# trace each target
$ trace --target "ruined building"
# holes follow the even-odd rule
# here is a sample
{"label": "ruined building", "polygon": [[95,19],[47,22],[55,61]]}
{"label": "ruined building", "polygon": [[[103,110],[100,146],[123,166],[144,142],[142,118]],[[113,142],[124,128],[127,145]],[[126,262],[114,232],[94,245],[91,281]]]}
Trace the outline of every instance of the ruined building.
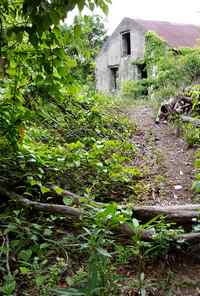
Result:
{"label": "ruined building", "polygon": [[144,20],[136,20],[125,17],[110,37],[106,41],[96,59],[96,86],[97,90],[105,92],[110,92],[118,90],[122,82],[128,80],[135,80],[145,78],[148,76],[145,68],[145,64],[135,65],[134,61],[144,58],[145,40],[145,33],[150,31],[154,32],[165,41],[168,46],[175,49],[186,47],[196,47],[200,38],[200,28],[194,25],[180,24],[176,24],[167,22]]}

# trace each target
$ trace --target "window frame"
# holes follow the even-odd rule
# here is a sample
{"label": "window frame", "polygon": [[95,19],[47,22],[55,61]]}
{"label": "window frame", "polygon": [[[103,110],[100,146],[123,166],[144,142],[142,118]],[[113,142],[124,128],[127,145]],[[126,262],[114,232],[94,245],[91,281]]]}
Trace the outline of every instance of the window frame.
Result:
{"label": "window frame", "polygon": [[[121,56],[124,57],[131,56],[132,49],[131,42],[132,44],[131,39],[131,32],[130,30],[126,30],[126,31],[121,32],[120,37],[121,35]],[[128,38],[124,38],[124,36],[128,36],[126,35],[130,36]]]}

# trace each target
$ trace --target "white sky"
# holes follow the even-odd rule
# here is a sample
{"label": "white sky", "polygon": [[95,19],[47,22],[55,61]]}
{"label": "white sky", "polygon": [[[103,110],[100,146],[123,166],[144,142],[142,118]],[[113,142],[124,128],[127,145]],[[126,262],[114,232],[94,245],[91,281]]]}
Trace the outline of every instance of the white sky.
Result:
{"label": "white sky", "polygon": [[200,0],[113,0],[110,9],[109,14],[107,18],[107,26],[110,34],[120,22],[123,17],[128,17],[145,19],[171,21],[175,22],[188,23],[200,24]]}
{"label": "white sky", "polygon": [[[144,19],[160,20],[178,22],[183,23],[187,23],[200,24],[200,0],[112,0],[112,4],[110,5],[109,14],[105,19],[106,23],[106,28],[108,29],[108,33],[111,34],[120,22],[124,17],[128,17]],[[77,13],[73,12],[69,15],[68,21],[71,17]]]}

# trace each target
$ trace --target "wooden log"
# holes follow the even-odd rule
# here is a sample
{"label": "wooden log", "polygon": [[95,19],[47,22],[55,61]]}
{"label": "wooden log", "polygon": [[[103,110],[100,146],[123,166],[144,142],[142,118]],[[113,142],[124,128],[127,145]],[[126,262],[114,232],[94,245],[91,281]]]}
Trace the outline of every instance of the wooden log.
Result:
{"label": "wooden log", "polygon": [[176,240],[182,240],[187,243],[200,243],[200,232],[195,232],[193,233],[188,233],[182,234],[177,236]]}
{"label": "wooden log", "polygon": [[[5,188],[0,187],[0,194],[3,195],[21,205],[24,207],[33,208],[33,209],[47,212],[63,214],[77,219],[81,218],[81,211],[71,207],[61,205],[53,204],[48,204],[32,201],[26,198],[24,198],[17,194],[12,192],[8,192]],[[195,209],[199,209],[199,204],[195,205],[187,205],[162,208],[162,207],[151,206],[141,207],[135,207],[134,211],[135,211],[144,218],[144,213],[148,212],[154,215],[159,213],[163,214],[164,213],[168,213],[169,217],[172,218],[178,215],[179,219],[181,217],[186,217],[186,219],[191,216],[195,217],[200,214],[198,211],[194,211]],[[124,235],[128,236],[130,238],[137,234],[142,240],[146,241],[150,241],[154,240],[156,233],[154,228],[148,229],[147,230],[143,229],[136,230],[127,223],[123,223],[125,224],[120,224],[116,226],[116,230]],[[171,239],[174,241],[182,241],[188,243],[200,243],[200,233],[198,232],[196,233],[187,233],[178,235]],[[185,220],[181,220],[182,222]]]}
{"label": "wooden log", "polygon": [[199,216],[199,213],[196,211],[186,211],[172,212],[160,211],[156,213],[149,212],[143,211],[137,211],[133,213],[135,218],[136,218],[142,221],[147,221],[150,219],[151,219],[156,216],[163,216],[165,217],[167,221],[174,222],[180,225],[186,225],[196,223],[197,220]]}
{"label": "wooden log", "polygon": [[183,205],[178,205],[162,206],[138,206],[134,207],[135,210],[139,210],[141,209],[149,211],[160,211],[164,210],[169,211],[183,211],[181,210],[188,211],[194,211],[192,210],[200,211],[200,204],[185,204]]}
{"label": "wooden log", "polygon": [[133,212],[134,217],[142,221],[147,221],[147,220],[157,216],[164,216],[169,221],[177,223],[181,225],[191,224],[196,223],[197,219],[198,219],[200,214],[199,212],[200,206],[199,204],[193,205],[189,204],[191,205],[174,206],[164,207],[156,206],[152,206],[134,207]]}
{"label": "wooden log", "polygon": [[183,102],[192,104],[193,97],[192,99],[192,97],[182,96],[181,97],[181,101],[185,101]]}
{"label": "wooden log", "polygon": [[7,191],[5,188],[0,187],[0,194],[6,196],[7,198],[12,200],[24,207],[31,208],[36,210],[54,213],[57,213],[69,216],[75,218],[80,218],[81,214],[81,211],[76,209],[72,207],[62,205],[52,204],[42,203],[34,201],[32,201],[28,199],[23,197],[16,193]]}
{"label": "wooden log", "polygon": [[17,199],[17,202],[23,206],[24,207],[32,208],[33,209],[47,212],[56,213],[62,214],[65,215],[76,218],[80,218],[81,214],[82,213],[78,210],[72,207],[61,205],[53,204],[49,204],[32,201],[31,201],[28,199],[21,197],[17,197],[16,195]]}
{"label": "wooden log", "polygon": [[[140,236],[141,240],[148,241],[153,241],[156,234],[155,230],[153,228],[151,229],[146,229],[148,230],[143,229],[139,230],[139,232],[134,231],[134,230],[129,224],[125,223],[123,224],[122,224],[116,229],[119,231],[124,235],[129,238],[130,238],[137,234],[138,235]],[[193,244],[200,243],[200,232],[189,232],[191,233],[187,233],[179,234],[171,238],[172,241],[177,242],[181,241],[184,243]]]}
{"label": "wooden log", "polygon": [[159,120],[163,120],[167,119],[168,116],[171,112],[172,114],[173,109],[176,104],[178,100],[178,99],[177,95],[176,97],[171,97],[168,101],[164,101],[161,105],[158,111],[155,122],[158,124],[161,121]]}
{"label": "wooden log", "polygon": [[186,123],[191,123],[192,125],[192,126],[196,127],[200,127],[200,119],[198,119],[188,116],[182,115],[181,118],[182,121]]}
{"label": "wooden log", "polygon": [[[177,222],[181,224],[194,223],[199,216],[200,204],[188,204],[190,205],[173,206],[165,207],[155,206],[151,206],[135,207],[133,210],[133,215],[140,220],[144,220],[151,219],[152,217],[164,215],[169,221]],[[38,210],[55,213],[59,213],[64,215],[68,215],[73,217],[80,218],[81,214],[81,211],[75,208],[67,206],[54,204],[36,202],[23,197],[16,193],[7,191],[7,189],[0,187],[0,194],[4,195],[9,199],[15,200],[19,204],[25,207],[31,207]],[[79,197],[75,195],[70,192],[66,192],[66,194],[74,196],[78,199]]]}

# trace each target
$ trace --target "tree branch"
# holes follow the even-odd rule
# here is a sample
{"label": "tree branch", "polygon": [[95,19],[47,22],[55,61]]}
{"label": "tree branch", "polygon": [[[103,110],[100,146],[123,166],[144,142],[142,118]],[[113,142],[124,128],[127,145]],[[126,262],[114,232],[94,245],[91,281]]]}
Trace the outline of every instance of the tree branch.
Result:
{"label": "tree branch", "polygon": [[195,205],[187,204],[189,205],[171,206],[166,207],[154,206],[150,206],[136,207],[133,209],[133,213],[134,217],[140,220],[147,220],[152,218],[156,216],[165,216],[168,220],[181,224],[191,224],[195,222],[196,222],[200,215],[200,204],[193,204]]}
{"label": "tree branch", "polygon": [[8,192],[4,187],[3,189],[0,185],[0,194],[5,196],[10,199],[16,201],[16,203],[20,204],[24,207],[33,208],[33,209],[47,212],[56,213],[67,215],[76,218],[80,218],[82,212],[74,208],[68,206],[53,204],[39,203],[41,202],[32,201],[17,194],[13,192]]}

